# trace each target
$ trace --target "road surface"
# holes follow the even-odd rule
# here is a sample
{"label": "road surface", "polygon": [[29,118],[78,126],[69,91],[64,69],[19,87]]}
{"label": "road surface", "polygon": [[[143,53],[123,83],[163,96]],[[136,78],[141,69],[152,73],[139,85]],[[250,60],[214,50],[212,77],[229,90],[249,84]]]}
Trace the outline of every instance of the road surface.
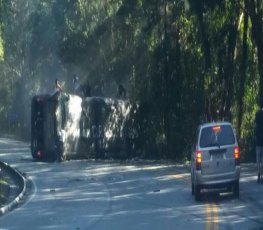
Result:
{"label": "road surface", "polygon": [[139,229],[148,230],[193,229],[197,230],[246,229],[256,230],[263,229],[263,185],[256,184],[255,165],[251,164],[242,165],[242,173],[240,185],[240,199],[234,199],[231,194],[204,193],[202,202],[196,202],[191,193],[189,167],[181,165],[149,163],[129,163],[125,164],[110,162],[103,162],[88,160],[78,160],[59,163],[37,162],[32,160],[29,149],[29,144],[2,138],[0,142],[0,160],[5,161],[25,174],[31,182],[31,188],[25,200],[16,208],[10,212],[0,217],[0,229],[40,229],[103,230],[133,230]]}

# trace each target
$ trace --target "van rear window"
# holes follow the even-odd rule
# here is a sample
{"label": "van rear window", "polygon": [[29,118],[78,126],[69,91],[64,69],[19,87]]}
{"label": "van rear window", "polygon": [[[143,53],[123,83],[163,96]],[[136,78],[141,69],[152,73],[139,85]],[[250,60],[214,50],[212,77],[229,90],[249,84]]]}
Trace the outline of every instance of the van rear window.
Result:
{"label": "van rear window", "polygon": [[219,126],[218,125],[214,126],[208,127],[202,129],[201,133],[200,142],[200,146],[201,148],[208,147],[226,145],[230,145],[235,143],[235,138],[232,127],[229,125],[223,125]]}

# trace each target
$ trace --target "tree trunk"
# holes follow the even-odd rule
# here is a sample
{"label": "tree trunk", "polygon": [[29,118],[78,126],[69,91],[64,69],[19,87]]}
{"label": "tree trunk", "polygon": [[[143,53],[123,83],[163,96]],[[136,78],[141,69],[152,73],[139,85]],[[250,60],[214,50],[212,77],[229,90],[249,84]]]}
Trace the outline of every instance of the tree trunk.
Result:
{"label": "tree trunk", "polygon": [[244,105],[243,107],[244,100],[245,82],[246,78],[247,62],[248,48],[247,44],[248,26],[248,14],[247,10],[248,0],[244,0],[245,5],[244,16],[244,25],[243,36],[242,53],[242,57],[240,71],[240,78],[238,82],[238,89],[237,96],[238,94],[237,101],[237,137],[239,141],[241,134],[242,119],[243,117]]}
{"label": "tree trunk", "polygon": [[233,93],[234,89],[233,84],[234,73],[235,59],[235,54],[237,35],[237,23],[235,22],[234,24],[230,26],[229,32],[228,43],[228,49],[225,76],[225,83],[224,81],[225,86],[224,88],[223,105],[221,119],[224,119],[231,120],[231,108],[233,97]]}
{"label": "tree trunk", "polygon": [[[204,78],[211,68],[211,55],[210,42],[206,32],[204,20],[203,15],[203,11],[202,6],[197,13],[198,20],[200,29],[200,33],[203,51],[204,53],[204,67],[203,78]],[[204,116],[206,121],[211,121],[213,118],[213,112],[211,99],[209,93],[208,93],[204,95],[204,110],[205,114]]]}
{"label": "tree trunk", "polygon": [[206,33],[204,21],[203,16],[203,12],[201,11],[199,11],[197,15],[198,16],[198,20],[200,28],[201,39],[204,52],[205,67],[205,71],[209,70],[211,67],[211,58],[210,43]]}
{"label": "tree trunk", "polygon": [[[252,35],[255,41],[257,48],[258,61],[258,65],[259,77],[260,77],[259,82],[259,98],[258,103],[263,102],[263,44],[262,21],[262,15],[258,14],[255,7],[255,3],[254,0],[248,0],[248,9],[249,15],[251,19],[252,25]],[[259,9],[258,12],[260,12]]]}

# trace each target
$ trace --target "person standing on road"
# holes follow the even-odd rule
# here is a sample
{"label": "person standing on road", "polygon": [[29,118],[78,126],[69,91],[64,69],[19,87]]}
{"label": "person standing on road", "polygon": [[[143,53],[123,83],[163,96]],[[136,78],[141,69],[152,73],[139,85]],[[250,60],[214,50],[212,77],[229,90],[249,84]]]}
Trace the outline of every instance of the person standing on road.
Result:
{"label": "person standing on road", "polygon": [[255,118],[255,126],[256,144],[256,153],[257,169],[258,177],[257,182],[260,183],[260,179],[262,183],[263,182],[261,179],[263,171],[262,173],[262,171],[263,149],[263,102],[261,102],[260,105],[260,109],[261,110],[257,111]]}

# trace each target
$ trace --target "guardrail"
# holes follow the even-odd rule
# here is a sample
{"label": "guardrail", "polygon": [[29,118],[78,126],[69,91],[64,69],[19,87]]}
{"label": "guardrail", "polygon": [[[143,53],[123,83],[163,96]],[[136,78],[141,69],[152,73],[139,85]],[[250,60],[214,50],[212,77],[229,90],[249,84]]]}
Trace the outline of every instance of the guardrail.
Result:
{"label": "guardrail", "polygon": [[17,170],[6,163],[0,161],[0,168],[6,170],[6,172],[10,174],[18,184],[20,189],[19,188],[18,194],[14,199],[2,207],[0,209],[0,215],[2,215],[11,210],[16,206],[25,194],[26,190],[26,180],[22,174]]}

